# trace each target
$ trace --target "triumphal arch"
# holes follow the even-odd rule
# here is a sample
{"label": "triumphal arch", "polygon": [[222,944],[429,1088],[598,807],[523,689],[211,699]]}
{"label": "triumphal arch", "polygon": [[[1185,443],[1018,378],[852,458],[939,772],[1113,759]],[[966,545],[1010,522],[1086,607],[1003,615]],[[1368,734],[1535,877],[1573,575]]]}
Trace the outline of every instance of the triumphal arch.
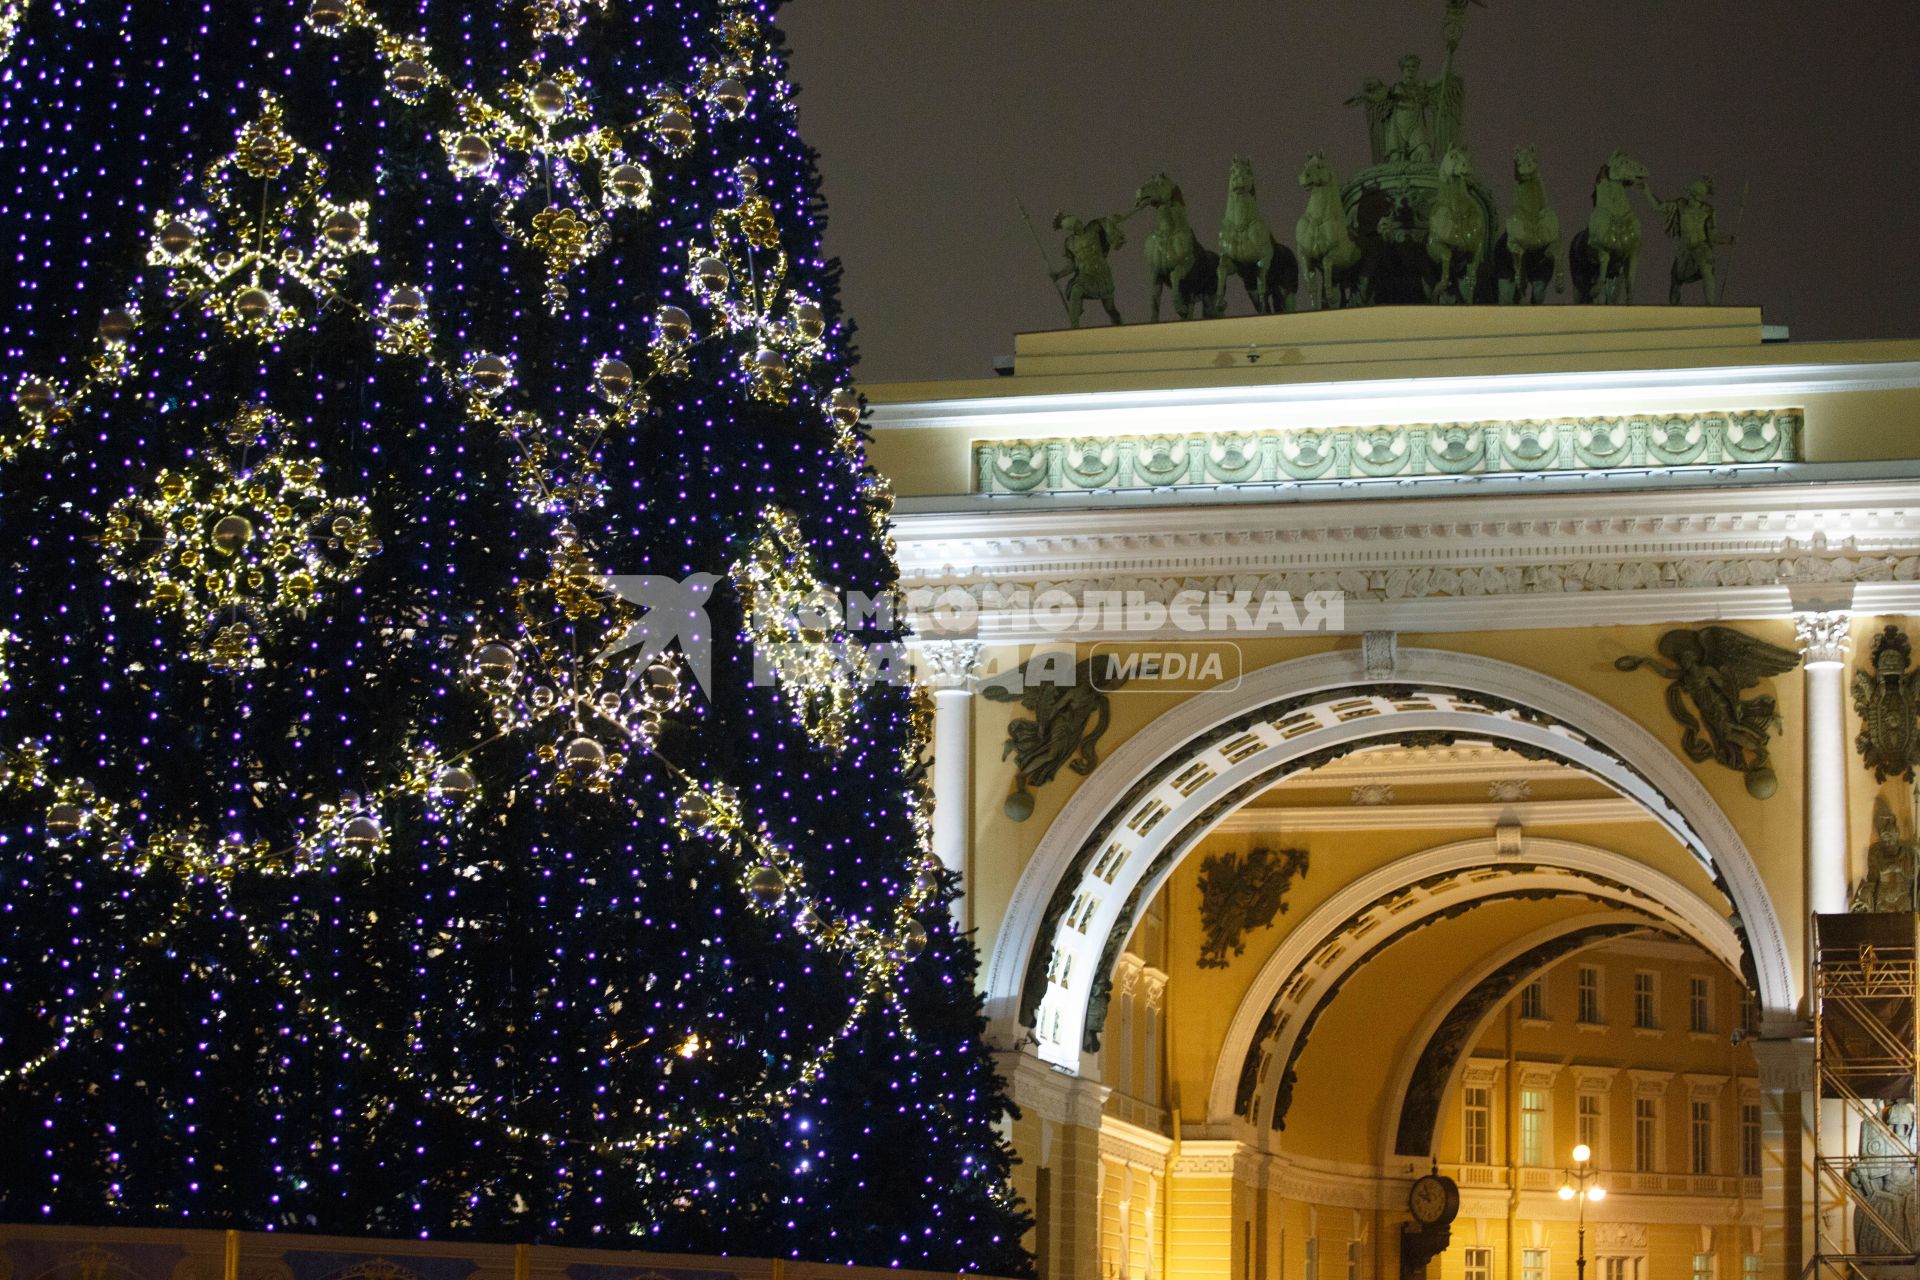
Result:
{"label": "triumphal arch", "polygon": [[1783,342],[1746,308],[1381,307],[1022,336],[1010,377],[872,388],[875,462],[896,485],[899,552],[936,708],[936,840],[977,940],[992,1033],[1022,1112],[1011,1128],[1044,1276],[1106,1280],[1370,1280],[1409,1275],[1482,1280],[1785,1278],[1851,1250],[1869,1275],[1915,1231],[1911,1073],[1914,705],[1910,642],[1920,605],[1920,342]]}

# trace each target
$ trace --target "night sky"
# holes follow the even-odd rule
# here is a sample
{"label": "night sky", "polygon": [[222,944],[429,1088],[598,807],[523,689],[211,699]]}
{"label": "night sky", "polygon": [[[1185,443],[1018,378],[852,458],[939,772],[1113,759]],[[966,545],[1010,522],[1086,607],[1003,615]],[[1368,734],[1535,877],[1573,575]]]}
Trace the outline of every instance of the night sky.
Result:
{"label": "night sky", "polygon": [[[847,261],[845,299],[859,327],[865,381],[984,376],[1018,331],[1061,326],[1064,314],[1014,202],[1024,199],[1051,253],[1060,242],[1045,225],[1057,208],[1085,215],[1128,210],[1139,182],[1163,167],[1182,185],[1203,243],[1214,244],[1232,155],[1255,160],[1262,211],[1286,244],[1305,202],[1295,180],[1307,152],[1325,148],[1343,181],[1368,161],[1363,113],[1342,105],[1369,75],[1393,79],[1401,52],[1421,52],[1429,77],[1441,70],[1441,0],[797,0],[785,9],[806,137],[820,150],[831,217],[828,246]],[[1514,146],[1534,142],[1565,238],[1584,225],[1593,174],[1617,145],[1649,167],[1654,192],[1670,197],[1701,173],[1715,177],[1721,230],[1737,232],[1741,244],[1721,252],[1727,302],[1763,305],[1768,322],[1790,324],[1795,340],[1920,336],[1920,75],[1920,6],[1908,0],[1609,0],[1495,0],[1471,10],[1459,65],[1467,86],[1466,139],[1505,216]],[[1146,318],[1143,213],[1115,260],[1123,315],[1132,323]],[[1639,200],[1646,243],[1636,300],[1665,302],[1669,253],[1656,216]]]}

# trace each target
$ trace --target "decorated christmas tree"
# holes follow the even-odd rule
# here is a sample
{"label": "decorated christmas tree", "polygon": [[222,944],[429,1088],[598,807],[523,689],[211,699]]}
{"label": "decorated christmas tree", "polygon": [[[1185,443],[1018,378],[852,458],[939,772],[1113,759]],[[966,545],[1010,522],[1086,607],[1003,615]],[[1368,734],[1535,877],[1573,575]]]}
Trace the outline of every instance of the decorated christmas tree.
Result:
{"label": "decorated christmas tree", "polygon": [[1009,1106],[983,1045],[971,943],[955,934],[927,839],[926,706],[904,675],[885,484],[868,467],[811,154],[799,137],[771,2],[547,0],[474,7],[422,0],[1,1],[0,166],[14,275],[0,314],[13,401],[0,419],[0,642],[0,1112],[15,1146],[0,1178],[0,1218],[598,1242],[1019,1274],[1027,1268],[997,1125]]}

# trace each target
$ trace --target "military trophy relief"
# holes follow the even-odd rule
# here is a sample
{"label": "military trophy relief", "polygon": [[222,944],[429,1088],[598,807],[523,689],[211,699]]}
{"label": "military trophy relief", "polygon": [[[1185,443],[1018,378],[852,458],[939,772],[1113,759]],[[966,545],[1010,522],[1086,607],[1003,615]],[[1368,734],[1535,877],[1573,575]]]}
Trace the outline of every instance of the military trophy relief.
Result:
{"label": "military trophy relief", "polygon": [[1237,851],[1209,855],[1203,860],[1198,882],[1203,940],[1197,964],[1202,968],[1226,968],[1231,958],[1245,954],[1246,935],[1254,930],[1270,928],[1277,916],[1288,911],[1286,896],[1296,879],[1306,877],[1310,858],[1306,849],[1273,850],[1263,847],[1254,849],[1243,858]]}
{"label": "military trophy relief", "polygon": [[1098,302],[1112,324],[1122,324],[1114,258],[1127,242],[1122,228],[1135,215],[1151,212],[1153,223],[1143,242],[1149,321],[1224,317],[1241,292],[1255,315],[1293,311],[1296,301],[1320,310],[1369,305],[1440,304],[1537,305],[1570,289],[1577,303],[1632,304],[1645,229],[1632,193],[1637,190],[1671,249],[1668,302],[1679,305],[1696,285],[1699,301],[1716,306],[1726,289],[1726,250],[1736,239],[1718,229],[1712,178],[1698,177],[1671,200],[1653,195],[1647,169],[1622,149],[1601,158],[1591,185],[1589,214],[1566,241],[1533,144],[1521,143],[1511,151],[1511,191],[1504,213],[1467,143],[1465,82],[1457,64],[1471,4],[1486,8],[1486,0],[1444,0],[1444,61],[1436,78],[1418,52],[1402,56],[1396,77],[1367,79],[1348,101],[1366,121],[1368,164],[1342,183],[1327,149],[1305,151],[1292,246],[1279,241],[1261,204],[1253,163],[1241,156],[1231,162],[1225,208],[1213,248],[1195,230],[1180,183],[1164,171],[1140,184],[1131,208],[1116,213],[1054,216],[1060,248],[1050,249],[1020,205],[1070,326],[1080,328],[1088,301]]}
{"label": "military trophy relief", "polygon": [[1070,655],[1052,651],[1038,655],[1012,674],[982,685],[979,694],[992,702],[1016,703],[1033,717],[1010,722],[1002,759],[1014,758],[1016,776],[1002,810],[1011,821],[1024,822],[1032,816],[1035,804],[1030,787],[1042,787],[1053,781],[1063,767],[1082,777],[1091,774],[1098,763],[1098,743],[1112,722],[1108,692],[1125,680],[1105,673],[1096,681],[1093,657],[1071,664]]}
{"label": "military trophy relief", "polygon": [[1657,643],[1657,655],[1630,655],[1614,661],[1619,671],[1651,670],[1669,682],[1666,692],[1667,709],[1682,730],[1680,745],[1685,756],[1696,763],[1714,762],[1744,775],[1747,793],[1762,801],[1775,794],[1779,782],[1770,762],[1770,738],[1783,730],[1773,695],[1747,692],[1762,681],[1783,675],[1800,665],[1801,654],[1725,626],[1668,630]]}
{"label": "military trophy relief", "polygon": [[[1889,625],[1875,638],[1870,651],[1870,669],[1856,669],[1852,684],[1852,702],[1861,725],[1855,741],[1864,769],[1872,773],[1877,784],[1900,780],[1913,787],[1920,764],[1920,670],[1913,667],[1910,639],[1895,625]],[[1920,913],[1920,895],[1916,895],[1916,880],[1920,878],[1920,845],[1911,829],[1904,829],[1884,793],[1875,799],[1872,828],[1873,836],[1866,853],[1864,873],[1853,894],[1849,909],[1856,912]],[[1910,813],[1920,814],[1920,791],[1913,791]]]}

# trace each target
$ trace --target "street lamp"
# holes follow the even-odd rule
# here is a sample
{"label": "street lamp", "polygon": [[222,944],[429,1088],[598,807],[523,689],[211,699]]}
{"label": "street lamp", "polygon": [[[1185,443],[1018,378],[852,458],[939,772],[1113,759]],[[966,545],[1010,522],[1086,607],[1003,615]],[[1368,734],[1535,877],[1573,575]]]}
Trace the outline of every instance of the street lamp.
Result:
{"label": "street lamp", "polygon": [[1578,1200],[1577,1225],[1577,1240],[1578,1244],[1576,1268],[1577,1280],[1585,1280],[1584,1223],[1585,1208],[1589,1201],[1598,1202],[1605,1198],[1606,1190],[1598,1181],[1598,1171],[1591,1166],[1591,1149],[1585,1144],[1577,1144],[1571,1153],[1574,1167],[1566,1171],[1565,1180],[1557,1193],[1562,1201]]}

